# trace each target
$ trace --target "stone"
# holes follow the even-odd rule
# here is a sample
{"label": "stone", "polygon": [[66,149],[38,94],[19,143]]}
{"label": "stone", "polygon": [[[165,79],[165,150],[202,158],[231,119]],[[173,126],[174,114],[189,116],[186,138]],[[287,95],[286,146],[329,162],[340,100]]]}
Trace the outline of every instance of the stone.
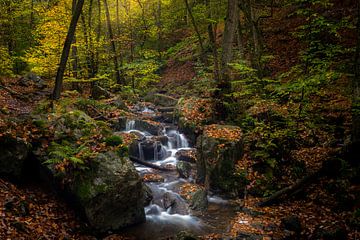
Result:
{"label": "stone", "polygon": [[302,229],[301,223],[299,218],[297,216],[293,215],[286,217],[281,220],[281,223],[283,227],[287,230],[293,231],[297,233],[300,233]]}
{"label": "stone", "polygon": [[18,82],[19,84],[19,85],[28,87],[29,86],[34,85],[38,88],[40,89],[44,89],[46,86],[46,84],[44,80],[39,76],[31,72],[29,72],[24,76],[20,78]]}
{"label": "stone", "polygon": [[170,209],[169,213],[171,214],[175,214],[186,215],[189,213],[187,204],[186,203],[180,196],[174,193],[170,192],[166,192],[163,197],[163,203],[164,209]]}
{"label": "stone", "polygon": [[92,89],[91,95],[93,99],[98,100],[104,98],[109,98],[111,97],[111,93],[105,89],[99,86],[100,85],[95,85]]}
{"label": "stone", "polygon": [[138,140],[132,142],[129,147],[129,155],[138,159],[147,161],[154,160],[161,160],[165,159],[168,155],[165,149],[161,144],[162,143],[153,138],[148,139]]}
{"label": "stone", "polygon": [[178,101],[179,100],[175,98],[170,96],[158,93],[154,94],[152,98],[153,98],[152,101],[155,105],[165,107],[171,107],[176,105]]}
{"label": "stone", "polygon": [[132,163],[126,158],[119,158],[116,153],[110,151],[105,153],[100,153],[91,163],[89,169],[76,175],[74,180],[68,187],[70,194],[76,201],[84,214],[86,219],[95,231],[100,232],[104,232],[118,230],[124,227],[144,222],[145,218],[144,206],[145,200],[151,197],[147,194],[144,195],[144,186],[141,179]]}
{"label": "stone", "polygon": [[180,177],[186,179],[190,177],[192,168],[191,164],[187,162],[181,161],[180,161],[176,164],[176,168],[178,172]]}
{"label": "stone", "polygon": [[21,139],[8,136],[4,136],[0,138],[0,175],[12,178],[18,180],[22,178],[23,176],[25,164],[30,152],[31,147],[28,143]]}
{"label": "stone", "polygon": [[190,207],[192,210],[199,211],[203,211],[207,209],[208,204],[207,193],[205,189],[200,189],[194,193],[191,198],[190,203]]}
{"label": "stone", "polygon": [[159,136],[163,129],[163,126],[160,124],[156,122],[148,121],[144,120],[140,120],[136,119],[135,121],[135,125],[134,126],[137,130],[150,133],[152,135]]}
{"label": "stone", "polygon": [[175,155],[175,156],[179,161],[183,161],[191,163],[196,163],[196,149],[180,149]]}
{"label": "stone", "polygon": [[144,200],[144,206],[148,206],[151,202],[153,199],[153,194],[151,189],[148,185],[144,184],[143,184]]}
{"label": "stone", "polygon": [[197,179],[199,183],[204,183],[207,188],[221,191],[233,195],[237,195],[244,190],[245,184],[246,184],[245,179],[237,179],[233,173],[235,173],[235,163],[243,157],[243,142],[241,134],[241,130],[239,127],[226,125],[210,125],[205,127],[202,135],[197,138]]}

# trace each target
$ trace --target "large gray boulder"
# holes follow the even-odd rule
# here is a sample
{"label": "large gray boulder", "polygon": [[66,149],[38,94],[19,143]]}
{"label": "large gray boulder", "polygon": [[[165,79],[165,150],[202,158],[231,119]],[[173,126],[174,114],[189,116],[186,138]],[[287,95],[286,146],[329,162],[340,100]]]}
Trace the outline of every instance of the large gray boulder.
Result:
{"label": "large gray boulder", "polygon": [[235,163],[243,157],[243,142],[241,134],[241,130],[239,127],[226,125],[209,125],[204,128],[203,134],[198,137],[197,142],[197,165],[198,181],[205,184],[206,187],[211,189],[220,190],[227,193],[235,191],[234,186],[240,185],[240,183],[236,183],[237,179],[235,179]]}
{"label": "large gray boulder", "polygon": [[93,161],[89,169],[77,175],[69,187],[70,194],[75,198],[89,223],[97,232],[102,232],[118,230],[124,227],[145,221],[144,204],[144,187],[141,179],[133,165],[128,159],[119,157],[113,152],[110,151],[105,153],[100,153]]}
{"label": "large gray boulder", "polygon": [[29,155],[31,146],[27,143],[21,139],[8,136],[4,136],[0,138],[0,176],[5,176],[19,180],[22,176],[24,169],[25,162]]}

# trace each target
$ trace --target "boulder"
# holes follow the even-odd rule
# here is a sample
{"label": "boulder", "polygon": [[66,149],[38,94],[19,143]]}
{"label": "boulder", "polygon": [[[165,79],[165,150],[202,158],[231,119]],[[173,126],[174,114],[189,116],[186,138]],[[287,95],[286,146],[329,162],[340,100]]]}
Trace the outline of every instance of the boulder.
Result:
{"label": "boulder", "polygon": [[189,213],[187,204],[186,203],[180,196],[174,193],[170,192],[166,192],[163,197],[163,203],[164,209],[169,209],[170,207],[169,213],[171,214],[175,214],[186,215]]}
{"label": "boulder", "polygon": [[128,159],[119,157],[113,152],[110,151],[105,153],[100,153],[91,163],[88,169],[76,175],[74,179],[68,186],[68,190],[73,199],[77,202],[79,207],[92,228],[99,232],[106,232],[121,229],[121,228],[145,221],[144,203],[149,201],[149,195],[144,197],[144,187],[141,179],[133,165]]}
{"label": "boulder", "polygon": [[30,152],[31,147],[28,143],[21,139],[8,136],[4,136],[0,138],[0,175],[16,179],[21,179],[24,170],[24,166]]}
{"label": "boulder", "polygon": [[20,86],[24,86],[28,87],[29,86],[34,85],[38,88],[40,89],[44,89],[46,86],[46,84],[44,80],[39,76],[31,72],[29,72],[24,76],[20,78],[18,82]]}
{"label": "boulder", "polygon": [[157,93],[152,96],[152,101],[155,105],[163,107],[171,107],[176,105],[178,101],[179,100],[175,98],[170,96],[158,93]]}
{"label": "boulder", "polygon": [[150,204],[154,197],[153,196],[152,190],[151,189],[148,185],[144,184],[143,184],[144,200],[144,206],[148,206]]}
{"label": "boulder", "polygon": [[179,161],[183,161],[191,163],[196,163],[196,149],[182,149],[176,152],[175,156]]}
{"label": "boulder", "polygon": [[298,234],[301,232],[302,228],[300,220],[297,216],[293,215],[289,216],[288,216],[281,219],[281,223],[284,228],[284,229],[292,231]]}
{"label": "boulder", "polygon": [[207,209],[208,204],[207,193],[205,189],[199,189],[193,194],[190,200],[190,207],[192,210],[199,211],[203,211]]}
{"label": "boulder", "polygon": [[109,98],[111,97],[111,93],[105,89],[97,85],[96,85],[90,90],[92,91],[91,94],[92,98],[96,100],[104,98]]}
{"label": "boulder", "polygon": [[209,125],[205,127],[202,135],[197,138],[197,180],[201,183],[205,183],[205,187],[221,191],[225,193],[232,193],[237,194],[238,190],[236,188],[244,187],[234,174],[235,172],[235,163],[243,157],[243,143],[241,131],[240,127],[225,125]]}
{"label": "boulder", "polygon": [[151,134],[152,135],[156,135],[154,136],[160,135],[163,129],[163,126],[160,124],[156,122],[149,121],[143,120],[135,120],[134,128],[140,131],[147,132]]}
{"label": "boulder", "polygon": [[182,161],[180,161],[176,164],[176,168],[178,172],[180,177],[186,179],[190,177],[192,169],[192,167],[190,163]]}

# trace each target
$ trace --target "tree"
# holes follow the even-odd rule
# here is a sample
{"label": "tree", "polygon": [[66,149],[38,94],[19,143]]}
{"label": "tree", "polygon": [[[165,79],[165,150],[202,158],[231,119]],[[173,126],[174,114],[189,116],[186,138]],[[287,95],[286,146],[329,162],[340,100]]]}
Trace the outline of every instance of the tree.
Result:
{"label": "tree", "polygon": [[59,99],[60,97],[62,86],[64,73],[65,71],[66,65],[69,55],[71,44],[73,40],[75,34],[76,26],[80,16],[83,7],[84,1],[85,0],[78,0],[74,13],[72,16],[70,24],[66,38],[61,56],[60,63],[57,72],[56,76],[55,85],[53,92],[52,98],[55,100]]}
{"label": "tree", "polygon": [[113,57],[114,67],[116,79],[118,84],[125,84],[125,82],[123,78],[121,77],[119,69],[119,65],[117,56],[116,51],[116,47],[111,23],[110,14],[108,5],[107,0],[104,0],[104,4],[106,16],[107,23],[110,40],[111,44],[111,48],[113,53]]}

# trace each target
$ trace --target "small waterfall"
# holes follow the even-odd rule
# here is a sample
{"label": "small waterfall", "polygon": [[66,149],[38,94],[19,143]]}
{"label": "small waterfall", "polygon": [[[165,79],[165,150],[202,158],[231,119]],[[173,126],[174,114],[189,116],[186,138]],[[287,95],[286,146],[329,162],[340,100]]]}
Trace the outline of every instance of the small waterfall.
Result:
{"label": "small waterfall", "polygon": [[158,157],[158,143],[156,140],[154,143],[154,155],[153,160],[158,161],[159,160]]}
{"label": "small waterfall", "polygon": [[168,145],[169,149],[177,148],[175,149],[182,148],[188,148],[189,146],[189,144],[187,140],[184,135],[179,133],[179,131],[173,130],[172,130],[168,132],[169,141]]}
{"label": "small waterfall", "polygon": [[180,142],[180,148],[188,148],[189,146],[189,144],[187,140],[184,135],[185,134],[179,134]]}
{"label": "small waterfall", "polygon": [[135,128],[135,120],[127,120],[126,123],[126,129],[124,130],[128,131],[136,129]]}
{"label": "small waterfall", "polygon": [[144,154],[141,142],[139,142],[138,145],[139,155],[139,159],[143,161],[144,161]]}

